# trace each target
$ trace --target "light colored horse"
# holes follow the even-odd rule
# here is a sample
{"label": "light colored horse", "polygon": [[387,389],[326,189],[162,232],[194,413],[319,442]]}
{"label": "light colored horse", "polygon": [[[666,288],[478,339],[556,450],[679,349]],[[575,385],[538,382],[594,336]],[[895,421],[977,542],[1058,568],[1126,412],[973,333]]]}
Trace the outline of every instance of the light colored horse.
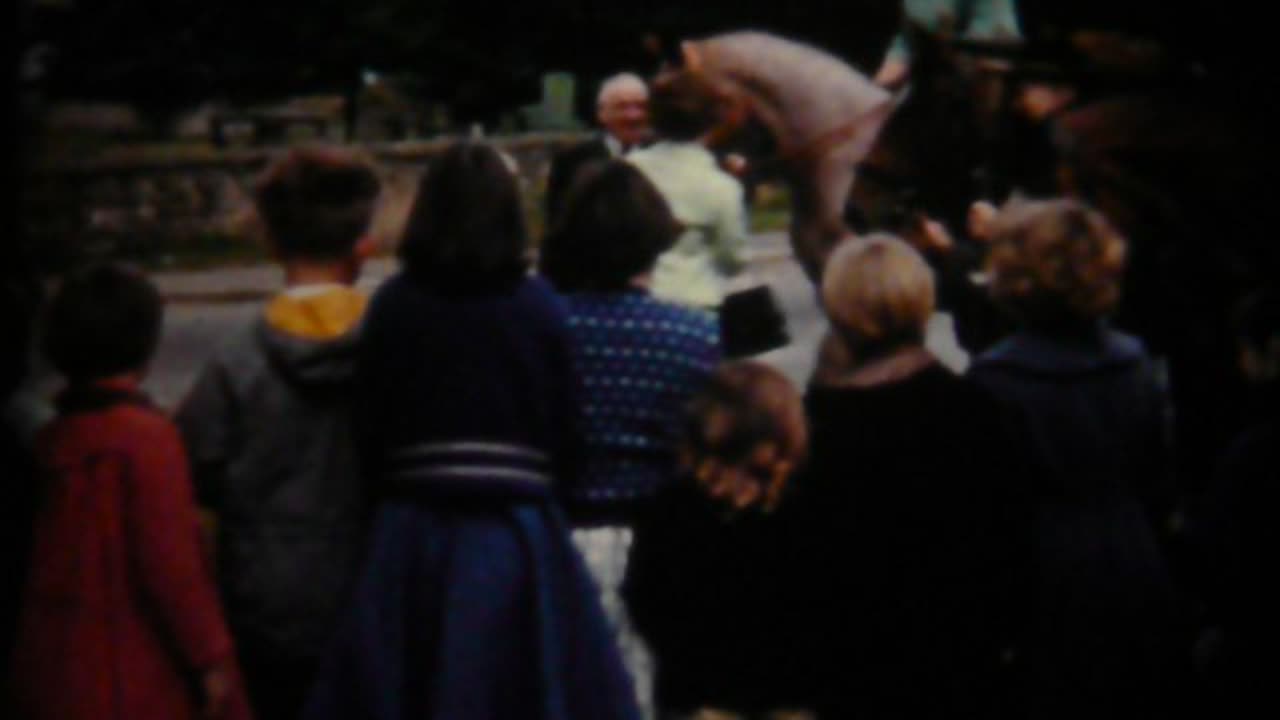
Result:
{"label": "light colored horse", "polygon": [[844,207],[853,183],[856,164],[864,157],[896,105],[894,95],[839,58],[817,47],[763,32],[747,31],[720,34],[681,43],[680,64],[665,67],[654,80],[655,87],[679,73],[698,73],[721,89],[726,103],[725,124],[712,134],[723,139],[750,120],[768,130],[792,196],[790,238],[796,257],[812,281],[818,279],[827,253],[850,232],[843,219]]}

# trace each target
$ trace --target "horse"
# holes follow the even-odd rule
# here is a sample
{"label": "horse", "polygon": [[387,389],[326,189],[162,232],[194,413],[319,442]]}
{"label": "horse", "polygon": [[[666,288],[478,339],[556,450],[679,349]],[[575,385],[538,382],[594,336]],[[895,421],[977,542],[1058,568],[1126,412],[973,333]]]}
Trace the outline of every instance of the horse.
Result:
{"label": "horse", "polygon": [[[984,324],[981,291],[965,281],[981,256],[981,246],[963,237],[965,208],[977,198],[999,201],[1013,191],[1078,197],[1098,208],[1128,237],[1130,250],[1123,297],[1113,322],[1144,339],[1154,354],[1166,361],[1174,401],[1184,487],[1192,488],[1209,476],[1212,458],[1238,423],[1239,390],[1235,347],[1229,329],[1233,305],[1249,290],[1274,284],[1280,272],[1280,251],[1267,239],[1275,204],[1266,192],[1275,163],[1270,151],[1271,121],[1243,91],[1159,63],[1159,49],[1089,35],[1081,37],[1075,61],[1007,56],[998,63],[987,62],[988,50],[917,33],[910,94],[881,129],[859,164],[849,215],[872,224],[911,224],[911,218],[935,216],[962,236],[957,246],[970,252],[946,259],[955,270],[948,277],[959,309],[958,326]],[[1019,113],[1015,99],[1029,82],[1047,82],[1075,91],[1076,98],[1036,126]],[[978,351],[995,333],[978,333],[969,349]],[[1140,48],[1126,56],[1125,47]]]}
{"label": "horse", "polygon": [[664,65],[651,82],[657,88],[683,74],[694,73],[709,81],[704,86],[716,87],[724,106],[721,124],[711,133],[710,144],[730,144],[738,136],[764,133],[771,156],[750,158],[754,164],[766,164],[785,179],[792,198],[790,237],[795,256],[811,280],[818,281],[826,254],[850,231],[844,220],[844,208],[854,181],[855,167],[871,146],[877,133],[896,107],[897,97],[838,57],[820,47],[763,32],[739,30],[681,42],[679,54]]}
{"label": "horse", "polygon": [[[667,59],[651,82],[655,88],[691,72],[709,81],[698,85],[716,88],[724,107],[722,123],[708,135],[707,143],[723,147],[746,141],[751,168],[782,177],[791,194],[790,241],[794,257],[814,286],[819,284],[827,255],[841,240],[871,229],[889,229],[923,250],[939,270],[943,307],[974,301],[966,297],[958,268],[967,267],[963,248],[946,251],[948,240],[929,230],[936,216],[949,220],[964,213],[968,203],[952,203],[948,211],[939,213],[940,201],[953,195],[947,192],[919,195],[917,188],[932,189],[911,179],[929,168],[925,157],[918,164],[904,151],[883,160],[868,163],[868,155],[909,143],[921,127],[936,127],[936,113],[961,120],[970,116],[968,88],[962,98],[927,87],[895,92],[875,84],[859,70],[832,53],[810,44],[764,32],[727,32],[681,43],[678,53],[663,53],[660,47],[649,48]],[[827,339],[820,353],[819,368],[835,372],[843,363],[839,346]],[[969,124],[950,134],[952,150],[975,149]],[[970,156],[941,171],[948,178],[979,160]],[[929,63],[927,48],[919,48],[916,63]],[[881,142],[879,135],[890,132],[890,142]]]}
{"label": "horse", "polygon": [[[887,228],[921,247],[938,271],[942,306],[954,312],[962,344],[977,353],[1005,327],[969,276],[980,267],[983,248],[965,233],[968,207],[976,199],[999,201],[1013,191],[1077,196],[1101,209],[1130,240],[1130,263],[1116,324],[1141,336],[1158,356],[1167,359],[1188,472],[1203,476],[1217,441],[1231,428],[1234,349],[1226,331],[1237,290],[1273,282],[1280,268],[1275,247],[1258,228],[1268,226],[1274,204],[1267,197],[1269,121],[1207,81],[1164,71],[1159,48],[1088,33],[1074,39],[1083,61],[1048,63],[1024,47],[955,41],[914,27],[907,29],[914,47],[911,77],[905,90],[895,93],[879,87],[838,57],[810,45],[763,33],[726,33],[681,43],[681,56],[658,71],[655,85],[678,73],[701,73],[722,87],[726,118],[711,140],[726,138],[753,122],[766,129],[775,149],[772,159],[792,191],[791,243],[797,260],[816,284],[829,249],[855,232]],[[1026,119],[1013,102],[1021,86],[1044,79],[1081,90],[1074,103],[1039,125]],[[941,242],[933,229],[949,230]]]}

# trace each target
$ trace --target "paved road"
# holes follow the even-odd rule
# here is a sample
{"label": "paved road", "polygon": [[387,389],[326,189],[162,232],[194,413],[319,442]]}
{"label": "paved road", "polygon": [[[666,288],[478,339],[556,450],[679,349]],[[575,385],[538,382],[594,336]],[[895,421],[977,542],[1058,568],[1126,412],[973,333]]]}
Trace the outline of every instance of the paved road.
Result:
{"label": "paved road", "polygon": [[[212,349],[234,329],[249,321],[258,311],[262,300],[281,284],[280,271],[272,265],[194,273],[159,273],[153,277],[168,299],[162,341],[145,386],[159,406],[172,408],[181,398]],[[800,388],[812,370],[817,345],[826,327],[817,307],[813,290],[787,251],[786,239],[780,232],[753,236],[749,252],[753,278],[771,284],[785,312],[792,343],[786,347],[764,354],[759,358],[780,368]],[[967,359],[956,346],[946,316],[938,316],[930,329],[929,339],[936,352],[952,367],[962,368]],[[395,270],[391,260],[376,260],[367,266],[360,285],[372,290]],[[56,380],[46,375],[35,387],[34,394],[48,396],[57,386]]]}
{"label": "paved road", "polygon": [[[158,273],[153,277],[168,301],[163,336],[154,364],[145,386],[157,403],[164,407],[173,407],[186,391],[204,360],[222,338],[251,319],[259,310],[262,300],[281,285],[281,273],[274,265],[188,273]],[[750,248],[752,276],[773,286],[786,313],[793,342],[791,346],[761,356],[779,366],[798,383],[803,382],[812,365],[812,348],[822,333],[822,324],[809,286],[798,266],[790,258],[785,238],[780,232],[753,236]],[[395,265],[391,260],[376,260],[366,266],[360,282],[361,287],[372,290],[394,271]]]}

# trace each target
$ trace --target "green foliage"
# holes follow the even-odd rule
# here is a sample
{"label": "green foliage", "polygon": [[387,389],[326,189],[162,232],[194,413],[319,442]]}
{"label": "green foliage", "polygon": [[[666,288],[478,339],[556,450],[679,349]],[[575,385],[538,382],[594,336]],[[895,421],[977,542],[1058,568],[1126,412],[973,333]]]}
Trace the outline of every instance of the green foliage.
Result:
{"label": "green foliage", "polygon": [[750,210],[749,226],[753,232],[766,232],[786,229],[790,223],[791,207],[789,194],[784,186],[779,186],[771,184],[762,184],[756,187],[755,197]]}

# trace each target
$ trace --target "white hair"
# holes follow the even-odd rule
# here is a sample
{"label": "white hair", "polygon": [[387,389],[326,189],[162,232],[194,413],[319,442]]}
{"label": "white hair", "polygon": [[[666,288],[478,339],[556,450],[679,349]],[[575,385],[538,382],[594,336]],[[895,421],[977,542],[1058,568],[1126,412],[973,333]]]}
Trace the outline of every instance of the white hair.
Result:
{"label": "white hair", "polygon": [[637,74],[630,72],[622,72],[609,77],[602,82],[597,97],[597,106],[601,106],[609,95],[619,90],[630,87],[637,87],[648,93],[648,87],[644,80]]}

